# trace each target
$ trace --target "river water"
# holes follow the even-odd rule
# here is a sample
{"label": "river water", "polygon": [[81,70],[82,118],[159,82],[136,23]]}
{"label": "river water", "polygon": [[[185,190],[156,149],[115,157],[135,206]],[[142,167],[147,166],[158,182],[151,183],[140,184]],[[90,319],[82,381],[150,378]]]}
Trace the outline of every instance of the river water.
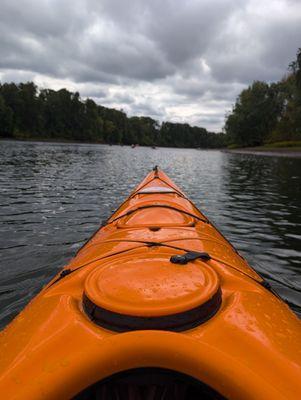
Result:
{"label": "river water", "polygon": [[77,250],[124,199],[151,169],[155,165],[161,167],[185,192],[259,272],[264,276],[297,313],[301,316],[301,159],[240,154],[231,154],[219,151],[206,151],[190,149],[159,149],[83,144],[69,144],[1,141],[0,149],[0,327],[5,326],[73,255]]}

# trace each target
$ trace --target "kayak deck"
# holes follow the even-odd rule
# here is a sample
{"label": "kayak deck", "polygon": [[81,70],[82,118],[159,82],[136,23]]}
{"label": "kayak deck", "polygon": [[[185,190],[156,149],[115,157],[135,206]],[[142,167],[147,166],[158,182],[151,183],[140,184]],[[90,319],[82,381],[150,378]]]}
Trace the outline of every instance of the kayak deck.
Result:
{"label": "kayak deck", "polygon": [[[127,371],[145,371],[151,367],[159,371],[171,371],[191,377],[217,396],[233,399],[296,399],[301,393],[301,341],[300,322],[287,305],[270,291],[264,281],[213,225],[163,172],[156,168],[141,183],[111,217],[80,250],[70,262],[41,292],[1,334],[0,391],[8,398],[23,399],[70,399],[82,392],[84,397],[96,384],[99,391],[108,389],[112,383],[103,384],[104,380]],[[147,390],[127,382],[127,390]],[[175,394],[177,386],[169,384]]]}

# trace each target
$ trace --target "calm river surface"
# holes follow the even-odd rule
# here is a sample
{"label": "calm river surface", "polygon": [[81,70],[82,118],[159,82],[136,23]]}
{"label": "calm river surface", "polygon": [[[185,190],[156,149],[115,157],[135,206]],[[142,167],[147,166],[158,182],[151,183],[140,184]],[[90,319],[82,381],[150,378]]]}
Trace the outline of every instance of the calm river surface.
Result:
{"label": "calm river surface", "polygon": [[292,308],[301,316],[301,159],[223,153],[219,151],[204,151],[189,149],[159,149],[80,144],[57,144],[9,141],[0,144],[0,327],[6,325],[42,287],[74,254],[77,250],[151,169],[155,165],[159,165],[185,192],[247,259],[253,267],[263,274],[283,298],[288,301]]}

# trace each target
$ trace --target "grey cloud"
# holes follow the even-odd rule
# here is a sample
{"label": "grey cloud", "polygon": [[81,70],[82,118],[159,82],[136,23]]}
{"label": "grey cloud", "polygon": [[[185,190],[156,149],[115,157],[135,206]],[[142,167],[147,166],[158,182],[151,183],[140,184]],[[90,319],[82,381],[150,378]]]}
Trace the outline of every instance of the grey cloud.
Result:
{"label": "grey cloud", "polygon": [[205,76],[201,77],[195,77],[186,79],[182,77],[178,77],[170,80],[170,84],[174,92],[179,95],[184,96],[189,99],[202,100],[209,100],[213,99],[222,101],[226,101],[233,100],[238,93],[242,90],[244,86],[238,83],[228,82],[223,82],[217,81],[213,79],[209,76]]}
{"label": "grey cloud", "polygon": [[[301,36],[301,3],[290,4],[286,0],[272,1],[267,3],[266,14],[262,14],[261,8],[252,7],[252,1],[249,1],[250,5],[247,13],[240,11],[234,13],[229,21],[231,26],[213,40],[212,45],[208,54],[213,77],[221,82],[237,82],[248,84],[255,80],[264,80],[271,81],[279,79],[286,73],[288,65],[294,58],[297,50],[301,44],[300,40]],[[282,5],[282,9],[278,8]]]}
{"label": "grey cloud", "polygon": [[265,31],[266,43],[270,37],[272,39],[269,44],[265,49],[261,56],[262,61],[269,71],[270,67],[275,70],[275,74],[270,78],[275,79],[279,78],[279,75],[285,73],[288,67],[288,63],[296,58],[297,48],[301,47],[301,4],[299,1],[299,13],[295,13],[294,18],[285,18],[278,19],[268,26]]}
{"label": "grey cloud", "polygon": [[89,85],[87,85],[82,89],[80,91],[81,96],[85,97],[96,98],[101,99],[107,97],[109,91],[102,87],[96,87],[98,86],[92,87]]}
{"label": "grey cloud", "polygon": [[174,2],[168,1],[165,10],[161,9],[162,2],[156,1],[154,3],[155,14],[150,29],[151,35],[170,60],[177,65],[190,62],[204,53],[211,43],[212,37],[215,37],[216,33],[222,29],[224,23],[233,9],[235,4],[238,8],[242,1],[222,0],[215,2],[208,0],[202,1],[189,1],[177,2],[176,7]]}
{"label": "grey cloud", "polygon": [[115,97],[115,100],[117,96],[117,102],[129,104],[131,104],[135,103],[135,99],[134,96],[128,95],[130,94],[123,93],[122,94],[118,94],[118,95],[113,97]]}
{"label": "grey cloud", "polygon": [[91,97],[104,104],[123,108],[132,115],[149,115],[160,120],[169,118],[220,129],[224,116],[240,91],[255,79],[273,80],[280,79],[295,56],[297,48],[301,46],[301,2],[296,0],[272,0],[262,5],[256,0],[151,0],[2,0],[0,19],[0,74],[2,81],[30,79],[57,87],[58,82],[80,91],[83,97]]}
{"label": "grey cloud", "polygon": [[154,106],[151,104],[147,102],[136,102],[136,103],[133,108],[132,106],[130,113],[133,115],[144,116],[150,116],[155,119],[157,120],[161,120],[163,119],[165,114],[163,110],[159,108]]}
{"label": "grey cloud", "polygon": [[[81,49],[82,58],[89,60],[90,67],[95,71],[100,71],[117,77],[151,81],[155,79],[162,78],[174,72],[174,67],[165,62],[159,51],[155,48],[151,42],[144,38],[139,38],[131,39],[129,38],[123,39],[118,35],[115,43],[109,40],[105,43],[99,36],[90,40],[94,45],[89,48]],[[86,76],[87,81],[92,77]],[[81,81],[85,77],[81,74]]]}
{"label": "grey cloud", "polygon": [[23,82],[32,81],[33,80],[35,76],[32,72],[28,71],[16,70],[6,70],[6,72],[2,73],[1,76],[1,80],[4,82],[12,82],[19,83]]}
{"label": "grey cloud", "polygon": [[1,24],[3,24],[20,34],[26,33],[32,37],[47,38],[57,38],[61,39],[68,34],[75,33],[85,28],[87,24],[88,13],[85,6],[85,2],[81,1],[63,0],[53,0],[49,1],[45,0],[20,0],[16,1],[12,0],[1,0]]}
{"label": "grey cloud", "polygon": [[100,99],[102,99],[107,105],[112,104],[119,104],[123,107],[126,105],[135,105],[136,103],[135,97],[130,95],[126,93],[115,93],[113,94],[108,91],[107,92],[103,92],[103,95],[101,96],[96,92],[94,96],[90,91],[89,97]]}

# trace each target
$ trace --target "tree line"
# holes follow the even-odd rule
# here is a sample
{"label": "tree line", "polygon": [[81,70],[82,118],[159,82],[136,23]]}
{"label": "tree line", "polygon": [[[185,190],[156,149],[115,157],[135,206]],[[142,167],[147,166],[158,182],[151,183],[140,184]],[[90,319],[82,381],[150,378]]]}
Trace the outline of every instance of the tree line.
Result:
{"label": "tree line", "polygon": [[105,107],[97,104],[91,99],[82,100],[78,92],[73,93],[64,88],[57,91],[50,89],[40,89],[32,82],[16,84],[12,83],[0,84],[0,137],[5,138],[57,140],[67,140],[129,145],[134,144],[150,146],[161,146],[207,148],[216,148],[228,145],[235,147],[256,146],[268,143],[301,141],[301,47],[297,53],[296,60],[289,65],[289,73],[278,82],[268,83],[261,81],[256,81],[240,93],[232,110],[226,117],[224,129],[224,133],[215,134],[201,127],[191,126],[185,123],[164,122],[160,124],[155,120],[146,116],[138,116],[128,117],[123,111]]}
{"label": "tree line", "polygon": [[122,111],[98,105],[91,99],[82,100],[78,92],[73,93],[64,88],[57,91],[50,89],[40,89],[32,82],[18,84],[12,83],[6,83],[0,84],[0,138],[28,139],[59,140],[66,140],[129,145],[135,144],[151,146],[162,146],[208,148],[221,147],[225,145],[225,135],[208,132],[205,128],[193,127],[188,124],[165,122],[160,124],[155,120],[146,116],[137,116],[129,117]]}
{"label": "tree line", "polygon": [[255,146],[271,143],[280,142],[301,142],[301,48],[299,48],[296,58],[289,66],[289,73],[277,83],[268,83],[261,81],[255,81],[246,89],[241,92],[237,99],[232,111],[226,118],[224,129],[227,137],[227,143],[234,147]]}

